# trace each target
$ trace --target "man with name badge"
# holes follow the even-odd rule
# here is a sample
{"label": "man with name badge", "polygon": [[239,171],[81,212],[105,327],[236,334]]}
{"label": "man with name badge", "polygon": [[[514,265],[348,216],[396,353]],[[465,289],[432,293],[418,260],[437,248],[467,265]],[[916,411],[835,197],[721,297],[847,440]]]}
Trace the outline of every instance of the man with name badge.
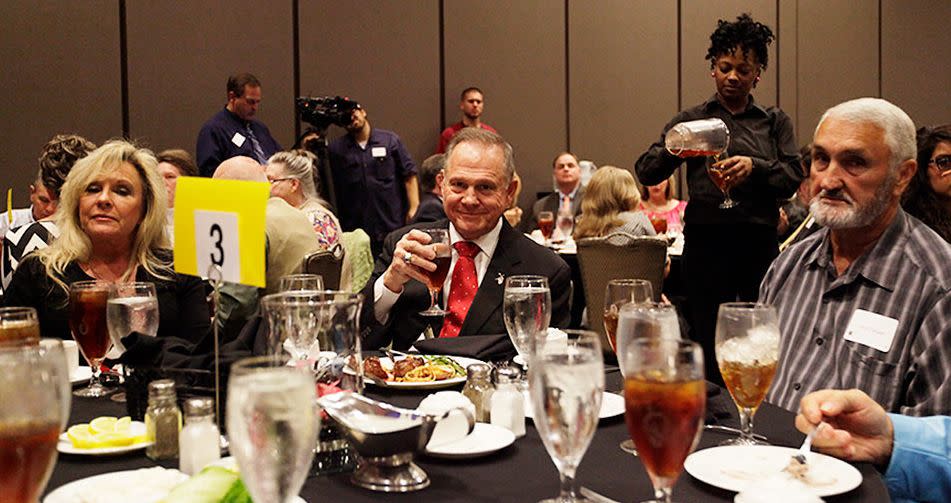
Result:
{"label": "man with name badge", "polygon": [[814,134],[811,170],[813,182],[810,210],[823,229],[790,247],[773,262],[760,288],[760,300],[778,307],[782,340],[779,367],[767,400],[795,412],[806,393],[825,388],[858,388],[891,412],[917,416],[951,413],[951,267],[951,246],[923,223],[903,211],[898,201],[917,169],[914,122],[901,109],[882,99],[862,98],[839,104],[824,113]]}
{"label": "man with name badge", "polygon": [[[502,216],[511,203],[515,190],[512,147],[495,133],[475,128],[465,128],[456,135],[448,146],[442,188],[444,207],[449,220],[412,225],[388,234],[370,282],[364,290],[365,299],[363,325],[366,329],[364,347],[377,348],[392,342],[395,349],[406,349],[428,329],[437,337],[505,334],[502,307],[505,278],[515,275],[540,275],[548,278],[551,294],[551,326],[566,328],[569,320],[570,269],[562,259],[511,227]],[[425,274],[436,269],[435,254],[429,243],[431,238],[420,228],[448,228],[452,252],[451,261],[442,292],[448,314],[444,317],[428,317],[419,314],[431,304]]]}

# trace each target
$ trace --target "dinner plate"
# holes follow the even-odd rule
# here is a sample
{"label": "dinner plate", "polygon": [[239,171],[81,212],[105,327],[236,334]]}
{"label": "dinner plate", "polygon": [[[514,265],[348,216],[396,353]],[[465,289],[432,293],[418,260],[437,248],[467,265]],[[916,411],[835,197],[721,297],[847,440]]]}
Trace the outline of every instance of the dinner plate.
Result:
{"label": "dinner plate", "polygon": [[[428,390],[450,387],[466,382],[466,374],[458,377],[437,381],[415,382],[395,382],[383,381],[376,379],[365,379],[365,382],[386,388],[401,389]],[[458,356],[432,355],[424,355],[427,356],[437,357],[444,356],[450,358],[460,365],[464,369],[470,365],[476,363],[486,363],[481,360]],[[380,357],[381,365],[385,368],[391,366],[391,360],[387,357]],[[397,357],[397,361],[403,358]]]}
{"label": "dinner plate", "polygon": [[[601,406],[599,413],[599,419],[609,418],[624,414],[625,410],[624,398],[616,393],[607,392],[603,392]],[[530,397],[527,393],[525,396],[525,414],[526,418],[533,419],[533,410]]]}
{"label": "dinner plate", "polygon": [[[43,503],[73,503],[94,496],[97,501],[134,501],[138,503],[156,503],[163,500],[174,487],[190,478],[178,470],[159,467],[152,467],[135,470],[120,471],[93,476],[67,483],[52,491],[43,499]],[[294,499],[294,503],[307,503],[299,496]]]}
{"label": "dinner plate", "polygon": [[515,441],[515,435],[508,429],[495,425],[480,422],[475,424],[473,431],[468,436],[453,442],[445,443],[426,449],[425,453],[431,457],[450,459],[465,459],[481,457],[496,452],[509,446]]}
{"label": "dinner plate", "polygon": [[114,472],[93,476],[67,483],[52,491],[43,499],[43,503],[74,503],[93,496],[97,501],[134,501],[138,503],[156,503],[166,497],[172,488],[188,479],[188,476],[178,470],[159,467]]}
{"label": "dinner plate", "polygon": [[[151,444],[151,442],[141,442],[126,446],[105,447],[97,448],[80,448],[74,447],[65,431],[59,437],[59,441],[57,445],[57,450],[62,453],[67,454],[79,455],[100,456],[115,455],[134,451],[142,449]],[[130,428],[130,433],[134,435],[144,435],[145,431],[145,423],[138,421],[132,421]]]}
{"label": "dinner plate", "polygon": [[[751,483],[779,473],[788,465],[792,456],[798,453],[798,449],[776,446],[722,446],[705,449],[695,452],[686,459],[684,467],[687,472],[698,480],[720,488],[738,492]],[[856,468],[841,460],[820,453],[812,452],[807,457],[809,471],[822,479],[814,483],[806,482],[806,486],[819,497],[832,496],[853,490],[862,483],[862,475]]]}
{"label": "dinner plate", "polygon": [[85,366],[81,366],[76,368],[71,372],[70,376],[70,380],[72,384],[88,383],[92,375],[91,367]]}

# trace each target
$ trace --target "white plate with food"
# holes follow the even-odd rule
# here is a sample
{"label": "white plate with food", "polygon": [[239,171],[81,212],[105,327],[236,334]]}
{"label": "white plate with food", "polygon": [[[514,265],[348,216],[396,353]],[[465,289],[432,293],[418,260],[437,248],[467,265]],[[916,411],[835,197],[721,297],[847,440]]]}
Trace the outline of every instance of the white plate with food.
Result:
{"label": "white plate with food", "polygon": [[74,446],[67,432],[63,432],[59,437],[57,449],[60,453],[75,455],[102,456],[115,455],[131,452],[143,449],[152,443],[143,440],[145,433],[145,423],[138,421],[132,421],[129,428],[129,435],[132,437],[140,437],[139,441],[134,441],[128,445],[104,447],[91,447],[87,448]]}
{"label": "white plate with food", "polygon": [[77,384],[88,383],[92,375],[91,367],[86,366],[81,366],[74,368],[70,375],[70,380],[72,384]]}
{"label": "white plate with food", "polygon": [[[752,446],[722,446],[705,449],[695,452],[686,459],[684,467],[687,472],[698,480],[723,489],[739,492],[752,483],[782,473],[798,450],[788,447],[756,445]],[[841,460],[812,451],[807,457],[807,472],[800,480],[817,496],[822,497],[841,494],[852,490],[862,484],[862,475],[855,467]]]}
{"label": "white plate with food", "polygon": [[388,357],[369,357],[364,359],[364,375],[368,377],[366,381],[378,386],[397,389],[411,389],[426,390],[443,388],[465,383],[466,379],[466,368],[470,365],[476,363],[486,363],[480,360],[465,357],[441,355],[408,355],[406,356],[395,356],[395,362]]}
{"label": "white plate with food", "polygon": [[[599,419],[604,419],[618,416],[624,414],[625,410],[624,398],[616,393],[607,392],[603,392],[601,406],[599,413]],[[533,419],[533,411],[529,394],[525,393],[525,414],[526,418]]]}
{"label": "white plate with food", "polygon": [[499,426],[481,422],[475,424],[473,430],[464,438],[430,447],[426,449],[425,453],[432,457],[450,459],[467,459],[485,456],[505,448],[514,443],[516,436],[509,430]]}

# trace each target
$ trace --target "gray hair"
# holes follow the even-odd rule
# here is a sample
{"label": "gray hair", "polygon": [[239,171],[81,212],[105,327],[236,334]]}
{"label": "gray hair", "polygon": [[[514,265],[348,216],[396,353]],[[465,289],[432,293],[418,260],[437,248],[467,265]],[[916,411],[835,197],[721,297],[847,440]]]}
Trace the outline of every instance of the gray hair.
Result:
{"label": "gray hair", "polygon": [[903,110],[886,100],[878,98],[865,97],[844,102],[829,109],[822,116],[816,128],[816,133],[827,118],[834,118],[856,123],[871,123],[881,128],[884,133],[884,140],[890,151],[890,163],[892,171],[896,170],[902,162],[916,159],[917,154],[916,133],[913,121]]}
{"label": "gray hair", "polygon": [[317,159],[314,154],[306,150],[300,149],[285,151],[276,153],[268,159],[268,164],[279,164],[283,165],[284,176],[299,180],[302,191],[306,199],[313,199],[318,198],[318,196],[314,173],[314,163]]}
{"label": "gray hair", "polygon": [[446,149],[446,164],[447,170],[452,165],[448,162],[452,157],[453,150],[461,143],[476,143],[486,147],[497,147],[502,150],[504,159],[503,174],[507,182],[511,182],[515,173],[515,164],[512,146],[499,135],[490,131],[481,128],[473,127],[466,127],[459,131],[452,139]]}

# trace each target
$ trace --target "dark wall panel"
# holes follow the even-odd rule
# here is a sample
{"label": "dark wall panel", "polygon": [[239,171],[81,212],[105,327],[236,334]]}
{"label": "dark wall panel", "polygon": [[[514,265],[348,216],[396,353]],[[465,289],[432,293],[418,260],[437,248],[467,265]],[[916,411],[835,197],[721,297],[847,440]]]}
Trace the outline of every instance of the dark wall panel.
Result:
{"label": "dark wall panel", "polygon": [[[371,0],[340,2],[325,0],[300,0],[300,88],[302,94],[315,96],[330,95],[348,96],[365,105],[372,126],[394,131],[399,135],[418,164],[435,150],[440,129],[439,114],[439,5],[437,0],[402,2]],[[331,135],[336,136],[343,132],[338,128],[332,128]]]}
{"label": "dark wall panel", "polygon": [[908,113],[918,126],[951,123],[951,55],[951,29],[947,26],[951,17],[951,3],[947,0],[924,0],[914,1],[882,0],[882,96],[900,106]]}
{"label": "dark wall panel", "polygon": [[220,0],[196,2],[154,2],[146,0],[127,0],[130,135],[158,150],[175,147],[182,148],[194,153],[196,137],[203,123],[226,104],[226,83],[229,75],[244,71],[252,72],[262,83],[262,101],[257,118],[265,123],[282,146],[290,147],[294,140],[292,11],[290,2],[274,2],[266,4],[249,0]]}
{"label": "dark wall panel", "polygon": [[525,183],[521,199],[523,207],[534,201],[536,190],[551,190],[551,160],[557,152],[567,148],[565,34],[565,3],[547,0],[490,1],[446,0],[444,6],[446,124],[459,120],[458,93],[472,84],[485,90],[485,121],[495,127],[514,147],[518,172]]}
{"label": "dark wall panel", "polygon": [[865,96],[877,96],[879,92],[879,33],[878,0],[829,1],[825,0],[801,0],[798,7],[798,52],[799,58],[797,79],[798,105],[797,138],[804,143],[810,141],[814,130],[822,113],[831,106],[850,99]]}
{"label": "dark wall panel", "polygon": [[599,165],[610,164],[631,170],[634,161],[657,137],[663,125],[677,110],[677,46],[669,42],[677,38],[677,4],[666,0],[612,0],[598,3],[595,9],[587,1],[570,1],[568,14],[570,135],[571,149],[578,155]]}
{"label": "dark wall panel", "polygon": [[[711,76],[710,63],[705,57],[710,44],[710,36],[716,28],[718,19],[733,21],[742,13],[750,13],[753,19],[770,27],[776,34],[778,22],[776,0],[724,0],[713,2],[705,0],[682,0],[681,31],[682,50],[681,54],[682,108],[686,108],[704,101],[715,93],[715,83]],[[768,65],[752,94],[760,104],[772,106],[777,104],[777,44],[775,40],[768,50]]]}
{"label": "dark wall panel", "polygon": [[4,27],[0,31],[0,58],[3,70],[0,80],[6,99],[0,122],[0,188],[14,187],[14,207],[27,206],[28,186],[35,178],[39,149],[53,134],[64,132],[80,134],[97,143],[122,134],[118,4],[114,1],[101,0],[78,2],[66,0],[37,2],[26,0],[8,0],[0,3],[0,18]]}

